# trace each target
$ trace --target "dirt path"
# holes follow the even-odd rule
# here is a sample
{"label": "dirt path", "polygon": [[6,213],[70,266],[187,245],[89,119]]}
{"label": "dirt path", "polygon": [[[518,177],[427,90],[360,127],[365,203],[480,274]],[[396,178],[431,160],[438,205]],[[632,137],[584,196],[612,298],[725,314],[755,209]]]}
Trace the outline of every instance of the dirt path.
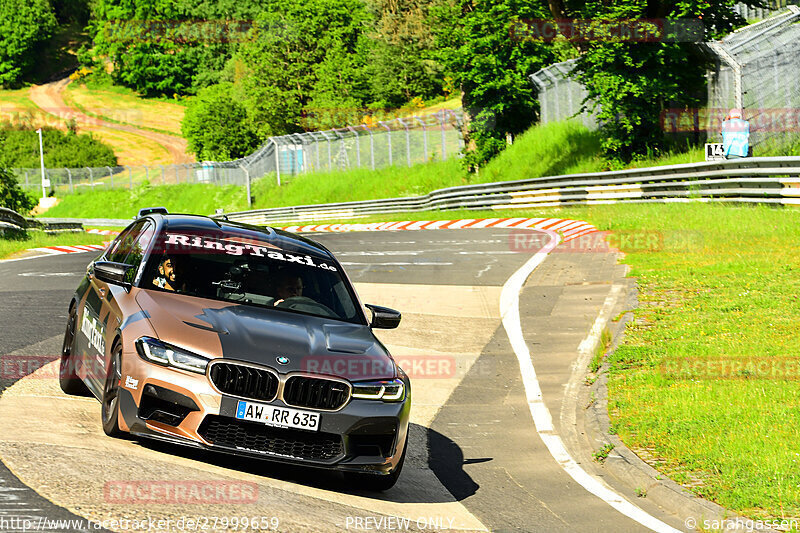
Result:
{"label": "dirt path", "polygon": [[67,78],[55,82],[31,87],[29,95],[31,100],[45,112],[60,119],[53,126],[65,129],[64,121],[73,118],[77,120],[79,131],[90,131],[95,133],[103,140],[111,144],[121,165],[166,164],[180,164],[193,162],[194,158],[187,152],[187,141],[181,137],[151,131],[124,124],[120,124],[89,116],[77,109],[67,105],[61,93],[71,81]]}

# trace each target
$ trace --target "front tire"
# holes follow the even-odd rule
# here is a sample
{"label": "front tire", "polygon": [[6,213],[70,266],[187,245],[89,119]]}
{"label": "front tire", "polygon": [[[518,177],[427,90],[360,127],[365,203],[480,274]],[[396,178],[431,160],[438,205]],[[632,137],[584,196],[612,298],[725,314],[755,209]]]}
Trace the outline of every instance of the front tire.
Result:
{"label": "front tire", "polygon": [[119,429],[119,385],[121,378],[121,364],[122,348],[119,344],[114,347],[103,391],[101,417],[104,432],[110,437],[119,438],[124,436],[124,432]]}
{"label": "front tire", "polygon": [[77,313],[74,307],[70,312],[63,342],[60,362],[59,383],[63,392],[70,395],[86,396],[90,396],[90,392],[76,372],[76,361],[72,354],[77,326]]}

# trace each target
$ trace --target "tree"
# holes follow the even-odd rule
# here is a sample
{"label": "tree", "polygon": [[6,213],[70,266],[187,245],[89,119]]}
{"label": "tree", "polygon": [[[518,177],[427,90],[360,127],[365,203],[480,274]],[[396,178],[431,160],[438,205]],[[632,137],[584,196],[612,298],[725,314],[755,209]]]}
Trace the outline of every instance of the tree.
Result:
{"label": "tree", "polygon": [[[608,159],[624,163],[639,155],[664,148],[666,140],[660,126],[660,113],[668,107],[699,107],[705,96],[704,86],[705,60],[696,43],[665,40],[654,42],[638,42],[612,38],[575,42],[580,54],[575,71],[588,92],[588,100],[597,112],[602,139],[602,146]],[[611,3],[549,0],[551,15],[557,19],[586,19],[636,22],[643,25],[656,20],[674,20],[681,24],[688,20],[704,22],[704,34],[698,37],[708,40],[723,35],[744,22],[732,9],[735,0],[708,2],[704,0],[688,0],[684,2],[624,0]]]}
{"label": "tree", "polygon": [[232,97],[232,83],[222,83],[202,90],[191,101],[186,111],[181,127],[183,136],[187,139],[189,148],[201,160],[225,161],[240,158],[254,151],[259,146],[259,140],[249,125],[245,108]]}
{"label": "tree", "polygon": [[370,59],[366,66],[373,107],[399,107],[417,97],[427,100],[440,95],[444,81],[444,68],[435,58],[436,39],[430,20],[431,0],[368,0],[367,5],[375,20],[370,36],[372,43]]}
{"label": "tree", "polygon": [[117,0],[96,0],[93,4],[90,32],[92,36],[94,62],[101,66],[106,59],[111,61],[113,68],[111,76],[116,83],[129,87],[146,96],[195,94],[198,89],[220,81],[220,75],[226,63],[240,42],[244,40],[251,26],[250,22],[259,10],[258,4],[231,0],[141,0],[121,2]]}
{"label": "tree", "polygon": [[464,160],[468,168],[476,169],[507,146],[507,138],[525,131],[535,121],[538,105],[528,75],[553,61],[553,50],[546,43],[517,38],[513,30],[523,18],[542,19],[548,14],[545,6],[533,0],[441,0],[434,10],[441,58],[462,89],[462,105],[466,113],[465,138],[467,149]]}
{"label": "tree", "polygon": [[29,74],[34,62],[36,47],[41,43],[51,37],[52,33],[56,26],[56,20],[51,6],[48,0],[0,0],[0,86],[9,87],[19,84],[25,75]]}
{"label": "tree", "polygon": [[364,67],[369,57],[369,42],[363,37],[370,24],[370,15],[360,0],[312,0],[288,3],[276,0],[269,0],[261,5],[262,11],[256,22],[257,29],[252,39],[241,45],[228,70],[232,75],[236,95],[240,95],[250,118],[261,138],[320,127],[330,123],[332,115],[346,115],[361,110],[369,98]]}
{"label": "tree", "polygon": [[22,190],[15,176],[6,168],[0,167],[0,206],[25,214],[37,204],[37,200]]}

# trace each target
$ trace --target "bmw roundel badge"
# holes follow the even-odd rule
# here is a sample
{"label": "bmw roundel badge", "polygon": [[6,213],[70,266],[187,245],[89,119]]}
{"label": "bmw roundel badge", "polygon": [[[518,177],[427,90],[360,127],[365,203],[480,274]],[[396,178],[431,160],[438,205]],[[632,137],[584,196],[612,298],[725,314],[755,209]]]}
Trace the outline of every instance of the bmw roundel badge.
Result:
{"label": "bmw roundel badge", "polygon": [[288,357],[282,356],[280,356],[276,358],[276,360],[279,364],[284,365],[288,364],[290,361]]}

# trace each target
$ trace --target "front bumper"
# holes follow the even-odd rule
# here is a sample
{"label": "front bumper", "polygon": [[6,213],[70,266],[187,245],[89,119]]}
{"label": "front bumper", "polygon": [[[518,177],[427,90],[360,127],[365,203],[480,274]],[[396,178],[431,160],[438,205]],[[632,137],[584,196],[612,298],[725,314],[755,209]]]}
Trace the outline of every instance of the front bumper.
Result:
{"label": "front bumper", "polygon": [[[225,453],[335,470],[387,474],[394,470],[403,454],[408,428],[410,408],[410,383],[406,382],[406,396],[403,402],[385,402],[352,398],[343,408],[334,412],[303,409],[321,413],[319,431],[280,428],[234,418],[239,398],[223,395],[212,387],[206,376],[167,368],[144,361],[134,353],[123,355],[123,372],[120,391],[120,427],[132,434]],[[251,401],[279,407],[292,407],[277,399],[271,402]]]}

